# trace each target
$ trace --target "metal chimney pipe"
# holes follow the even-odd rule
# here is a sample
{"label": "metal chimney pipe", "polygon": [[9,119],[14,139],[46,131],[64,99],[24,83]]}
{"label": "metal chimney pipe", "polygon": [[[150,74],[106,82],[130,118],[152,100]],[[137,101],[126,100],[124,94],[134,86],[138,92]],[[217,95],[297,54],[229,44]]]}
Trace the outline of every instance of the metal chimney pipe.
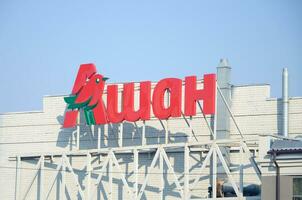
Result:
{"label": "metal chimney pipe", "polygon": [[[226,100],[229,106],[231,106],[231,67],[227,59],[220,59],[220,62],[217,68],[217,81],[222,93]],[[228,139],[230,136],[230,115],[223,101],[222,97],[218,94],[217,95],[217,139]]]}
{"label": "metal chimney pipe", "polygon": [[288,96],[288,72],[287,68],[283,68],[282,79],[282,97],[283,115],[283,127],[283,135],[284,137],[288,137],[288,103],[289,105]]}

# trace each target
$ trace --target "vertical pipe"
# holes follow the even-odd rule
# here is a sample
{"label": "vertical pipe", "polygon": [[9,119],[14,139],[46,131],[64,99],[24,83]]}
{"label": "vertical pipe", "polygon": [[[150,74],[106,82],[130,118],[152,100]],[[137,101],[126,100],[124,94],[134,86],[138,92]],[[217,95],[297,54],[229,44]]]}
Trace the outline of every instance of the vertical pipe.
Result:
{"label": "vertical pipe", "polygon": [[108,146],[107,147],[109,146],[109,128],[110,124],[104,124],[104,146]]}
{"label": "vertical pipe", "polygon": [[[212,175],[212,195],[213,199],[216,199],[217,195],[217,184],[216,186],[217,180],[217,156],[215,146],[212,156]],[[214,138],[212,139],[216,140],[217,138],[217,86],[217,82],[216,80],[215,91],[215,108],[214,121],[213,128]]]}
{"label": "vertical pipe", "polygon": [[77,149],[80,150],[80,112],[79,112],[77,120],[77,134],[76,135],[77,139],[76,137],[77,141],[77,145],[76,143],[77,146]]}
{"label": "vertical pipe", "polygon": [[283,135],[284,137],[288,137],[288,103],[289,105],[288,96],[288,72],[287,68],[283,68],[282,81],[282,96],[283,114]]}
{"label": "vertical pipe", "polygon": [[164,182],[164,172],[163,163],[163,159],[162,152],[160,152],[159,159],[159,166],[161,175],[160,180],[161,178],[160,185],[160,198],[158,199],[162,200],[165,198],[163,198]]}
{"label": "vertical pipe", "polygon": [[213,128],[214,138],[212,139],[216,140],[217,138],[217,90],[218,84],[217,86],[217,82],[216,80],[215,89],[215,108],[214,119]]}
{"label": "vertical pipe", "polygon": [[17,200],[21,199],[20,194],[21,190],[20,192],[21,186],[21,157],[19,156],[17,156],[16,165],[16,176],[15,191],[15,200]]}
{"label": "vertical pipe", "polygon": [[165,133],[165,144],[168,144],[168,140],[169,128],[169,120],[166,120]]}
{"label": "vertical pipe", "polygon": [[41,155],[41,159],[40,170],[40,191],[39,196],[40,194],[39,198],[40,200],[44,200],[44,155]]}
{"label": "vertical pipe", "polygon": [[99,125],[97,128],[98,137],[97,146],[99,150],[101,147],[101,128]]}
{"label": "vertical pipe", "polygon": [[134,164],[134,178],[135,176],[134,185],[134,194],[135,198],[133,199],[137,199],[138,195],[138,157],[139,155],[137,149],[135,149],[133,150]]}
{"label": "vertical pipe", "polygon": [[86,186],[87,190],[87,195],[86,193],[87,197],[87,200],[90,200],[90,196],[91,196],[90,192],[91,182],[91,172],[92,168],[91,163],[91,154],[89,153],[87,153],[87,169],[86,167],[87,171],[87,188]]}
{"label": "vertical pipe", "polygon": [[244,177],[243,178],[244,174],[244,153],[243,153],[244,151],[241,143],[240,148],[240,160],[239,173],[240,171],[239,182],[240,192],[243,193],[243,187],[244,179],[243,181]]}
{"label": "vertical pipe", "polygon": [[113,174],[113,169],[112,171],[113,165],[112,157],[110,154],[109,163],[109,168],[108,172],[109,178],[109,196],[108,194],[109,198],[107,199],[112,200],[113,198],[113,182],[112,184],[113,176],[112,178]]}
{"label": "vertical pipe", "polygon": [[274,153],[273,156],[273,161],[275,165],[276,169],[276,181],[275,190],[276,200],[280,200],[280,168],[276,160],[276,153]]}
{"label": "vertical pipe", "polygon": [[62,155],[62,168],[61,175],[62,179],[61,182],[62,180],[61,185],[61,194],[60,192],[61,197],[60,199],[64,200],[65,198],[65,173],[66,169],[65,164],[65,157],[66,156]]}
{"label": "vertical pipe", "polygon": [[[217,85],[219,85],[220,89],[228,104],[229,105],[231,105],[231,67],[227,59],[221,59],[219,64],[217,68]],[[218,109],[217,116],[217,139],[228,139],[230,136],[230,115],[227,111],[226,107],[224,105],[223,100],[221,96],[217,96],[217,105]]]}
{"label": "vertical pipe", "polygon": [[189,161],[190,157],[189,158],[190,153],[189,148],[186,144],[185,146],[184,153],[184,198],[182,199],[187,200],[188,200],[190,196],[189,191],[190,193],[189,184],[189,171],[190,163]]}
{"label": "vertical pipe", "polygon": [[[191,117],[187,120],[185,116],[184,115],[183,113],[182,115],[183,117],[185,121],[186,121],[189,128],[190,129],[187,137],[187,142],[189,142],[189,144],[192,140],[192,134],[194,131],[192,127],[192,116],[189,116]],[[197,139],[195,136],[196,140],[197,140]]]}

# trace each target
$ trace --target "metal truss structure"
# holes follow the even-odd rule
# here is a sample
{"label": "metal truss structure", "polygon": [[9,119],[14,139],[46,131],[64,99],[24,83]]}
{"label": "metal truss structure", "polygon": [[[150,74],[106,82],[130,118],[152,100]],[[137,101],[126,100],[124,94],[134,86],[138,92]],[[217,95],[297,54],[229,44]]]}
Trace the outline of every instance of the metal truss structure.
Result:
{"label": "metal truss structure", "polygon": [[[105,148],[100,148],[100,144],[98,143],[98,149],[84,150],[79,150],[59,153],[55,152],[39,153],[41,154],[19,155],[13,156],[16,161],[16,189],[15,194],[16,200],[25,200],[36,178],[39,177],[38,191],[37,198],[42,200],[50,198],[48,197],[54,183],[60,173],[61,179],[60,188],[60,199],[66,199],[65,192],[68,191],[68,185],[65,180],[66,173],[70,173],[76,186],[79,199],[91,200],[96,199],[96,194],[102,184],[101,181],[105,173],[108,173],[108,180],[109,188],[106,194],[106,199],[113,200],[113,195],[112,186],[113,182],[112,171],[115,168],[118,172],[119,177],[127,194],[126,199],[139,200],[143,198],[150,176],[155,168],[162,174],[157,177],[162,180],[159,189],[161,199],[164,199],[163,192],[164,186],[163,177],[164,171],[163,166],[166,165],[168,172],[173,176],[173,181],[181,199],[186,200],[192,199],[192,192],[200,181],[206,169],[210,166],[212,171],[209,181],[212,181],[212,197],[205,199],[252,199],[243,196],[243,181],[238,185],[235,180],[234,175],[231,171],[223,154],[220,148],[227,147],[234,147],[239,148],[242,157],[246,159],[253,168],[256,177],[261,178],[261,172],[247,144],[248,140],[245,140],[226,101],[218,86],[217,90],[221,96],[241,136],[239,139],[216,139],[216,119],[214,119],[214,126],[212,129],[206,118],[204,118],[209,129],[212,135],[213,140],[203,141],[194,141],[190,137],[194,136],[194,131],[190,124],[190,120],[183,116],[184,121],[190,128],[191,132],[187,143],[168,143],[167,138],[165,144],[155,145],[145,145],[144,141],[141,146]],[[220,163],[237,196],[232,198],[222,197],[217,197],[217,169],[218,163]],[[38,161],[35,165],[35,174],[30,184],[21,190],[21,176],[22,162],[26,159],[32,159]],[[140,153],[145,153],[148,152],[154,152],[150,168],[145,176],[143,184],[138,181]],[[129,181],[123,171],[120,163],[118,162],[117,155],[126,153],[133,155],[133,173],[134,179]],[[181,150],[183,154],[184,173],[179,177],[169,159],[166,153],[176,149]],[[69,159],[76,156],[81,156],[87,161],[85,165],[85,183],[80,183],[72,165]],[[56,175],[53,180],[46,180],[53,184],[50,188],[44,188],[45,176],[44,172],[48,163],[53,162],[53,157],[60,161],[56,165]],[[203,164],[196,170],[200,173],[191,173],[193,165],[190,162],[190,152],[195,151],[202,152],[203,158],[199,161]],[[96,166],[92,166],[98,158],[102,157],[102,161]],[[80,130],[78,125],[77,134],[77,144],[79,147],[79,132]],[[97,168],[99,169],[97,174],[93,172]],[[143,127],[143,137],[146,129]],[[100,134],[98,134],[98,142],[100,141]],[[243,170],[241,170],[240,176],[243,176]],[[199,108],[202,110],[200,103],[198,102]],[[243,169],[243,165],[240,165],[240,169]]]}

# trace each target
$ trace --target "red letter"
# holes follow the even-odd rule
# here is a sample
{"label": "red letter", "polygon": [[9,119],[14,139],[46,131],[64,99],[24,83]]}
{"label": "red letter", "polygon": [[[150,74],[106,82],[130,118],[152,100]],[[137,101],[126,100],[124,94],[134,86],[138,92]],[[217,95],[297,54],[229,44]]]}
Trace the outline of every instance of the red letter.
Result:
{"label": "red letter", "polygon": [[112,85],[107,87],[107,108],[109,121],[113,123],[117,123],[123,121],[124,119],[128,121],[132,121],[133,122],[139,120],[139,119],[146,120],[150,119],[150,100],[151,82],[147,81],[145,82],[140,83],[140,107],[138,111],[134,111],[134,83],[128,83],[124,84],[123,89],[123,98],[122,104],[123,104],[121,112],[118,112],[118,90],[117,85]]}
{"label": "red letter", "polygon": [[[96,73],[96,68],[94,64],[81,64],[79,70],[72,90],[72,94],[75,95],[80,91],[86,82],[86,80]],[[76,121],[79,110],[74,110],[72,111],[67,111],[65,114],[65,116],[63,126],[64,128],[68,128],[73,127],[76,125]]]}
{"label": "red letter", "polygon": [[[160,119],[166,119],[170,117],[170,116],[174,117],[178,117],[181,116],[181,102],[182,96],[181,98],[182,88],[182,81],[181,79],[173,78],[167,78],[158,82],[153,92],[152,104],[153,108],[153,112],[156,117]],[[170,104],[168,108],[165,107],[164,102],[164,96],[167,89],[170,93]]]}
{"label": "red letter", "polygon": [[106,124],[108,123],[107,114],[106,116],[106,111],[103,101],[99,101],[99,102],[95,108],[94,107],[93,112],[95,119],[95,124]]}
{"label": "red letter", "polygon": [[185,115],[187,116],[191,116],[196,115],[196,101],[199,100],[203,100],[203,110],[204,114],[214,114],[215,112],[215,100],[216,96],[215,92],[216,88],[216,75],[214,74],[206,74],[208,75],[204,75],[203,89],[199,90],[196,89],[196,76],[190,76],[185,78]]}
{"label": "red letter", "polygon": [[107,88],[107,111],[108,117],[110,122],[115,123],[122,122],[124,118],[124,111],[118,112],[118,86],[116,85],[109,85]]}
{"label": "red letter", "polygon": [[[101,81],[98,87],[95,92],[97,103],[96,107],[93,110],[92,109],[95,120],[95,124],[107,124],[108,122],[107,112],[102,98],[104,89],[105,83],[104,81]],[[92,102],[94,99],[91,100],[91,101]]]}
{"label": "red letter", "polygon": [[65,128],[71,128],[75,126],[76,124],[76,122],[78,114],[79,111],[77,110],[73,110],[71,111],[67,111],[65,114],[65,116],[63,126]]}
{"label": "red letter", "polygon": [[145,82],[141,82],[140,85],[140,97],[139,110],[137,111],[134,110],[134,83],[130,83],[124,84],[123,93],[123,109],[125,113],[125,120],[133,122],[138,120],[140,119],[145,120],[149,120],[150,118],[150,100],[151,84],[150,80]]}
{"label": "red letter", "polygon": [[79,92],[79,91],[83,86],[86,82],[86,80],[96,73],[96,68],[94,64],[82,64],[79,69],[74,85],[72,90],[72,94],[74,94],[74,95]]}

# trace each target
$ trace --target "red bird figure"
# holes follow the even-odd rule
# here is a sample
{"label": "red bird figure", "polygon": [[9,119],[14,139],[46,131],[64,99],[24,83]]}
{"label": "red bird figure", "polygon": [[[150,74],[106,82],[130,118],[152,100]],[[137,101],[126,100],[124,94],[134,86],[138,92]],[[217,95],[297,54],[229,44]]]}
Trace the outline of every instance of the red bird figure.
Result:
{"label": "red bird figure", "polygon": [[76,122],[76,117],[80,109],[83,109],[87,125],[102,124],[106,123],[107,119],[104,104],[102,100],[102,96],[105,84],[105,82],[108,78],[96,73],[96,67],[92,64],[84,64],[86,65],[81,65],[73,88],[71,96],[64,98],[64,101],[68,104],[67,108],[73,110],[66,113],[63,127],[67,128],[75,126]]}

